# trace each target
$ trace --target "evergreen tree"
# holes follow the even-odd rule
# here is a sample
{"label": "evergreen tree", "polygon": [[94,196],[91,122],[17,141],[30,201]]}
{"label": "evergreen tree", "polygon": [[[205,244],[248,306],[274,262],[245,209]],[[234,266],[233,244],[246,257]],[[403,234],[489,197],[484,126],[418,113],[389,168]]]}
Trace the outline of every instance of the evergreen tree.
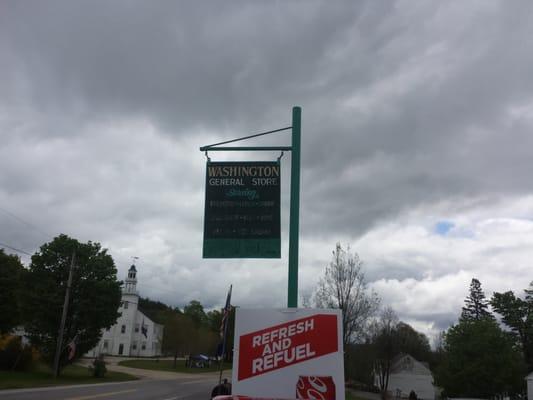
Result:
{"label": "evergreen tree", "polygon": [[516,346],[516,342],[511,334],[502,330],[495,319],[487,310],[488,306],[479,281],[473,278],[470,287],[470,293],[466,300],[458,324],[454,325],[444,334],[441,352],[442,362],[436,372],[436,380],[438,385],[444,388],[446,395],[450,397],[462,397],[491,398],[506,393],[511,395],[521,393],[524,385],[523,377],[526,371],[526,366]]}
{"label": "evergreen tree", "polygon": [[494,318],[488,310],[489,302],[485,297],[485,295],[481,287],[481,284],[479,280],[475,278],[472,278],[469,295],[465,300],[465,307],[462,307],[461,320],[471,320],[492,319]]}
{"label": "evergreen tree", "polygon": [[525,290],[526,295],[524,300],[515,296],[513,292],[509,291],[504,293],[494,293],[491,301],[491,305],[498,314],[502,315],[502,322],[510,328],[514,335],[517,342],[520,344],[524,358],[528,366],[529,370],[533,370],[533,281],[529,288]]}

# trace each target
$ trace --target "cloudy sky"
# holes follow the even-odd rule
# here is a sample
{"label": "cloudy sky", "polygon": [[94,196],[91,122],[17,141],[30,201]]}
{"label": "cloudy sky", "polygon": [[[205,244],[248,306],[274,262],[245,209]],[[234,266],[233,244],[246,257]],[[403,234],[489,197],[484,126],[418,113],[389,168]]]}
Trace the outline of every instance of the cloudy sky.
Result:
{"label": "cloudy sky", "polygon": [[[472,277],[479,278],[488,296],[494,291],[523,290],[533,278],[533,128],[533,3],[529,1],[264,1],[0,1],[0,242],[30,254],[59,233],[102,243],[115,259],[121,278],[135,255],[138,261],[141,294],[179,307],[196,298],[209,308],[222,305],[228,285],[234,283],[234,304],[253,307],[278,307],[286,305],[289,153],[283,157],[282,260],[203,260],[202,255],[205,159],[199,146],[291,125],[291,107],[302,106],[302,157],[300,263],[300,295],[311,294],[338,241],[360,254],[369,286],[407,322],[431,335],[455,322]],[[277,159],[279,153],[218,153],[210,153],[212,160]],[[289,134],[281,133],[248,144],[290,144]],[[27,265],[30,257],[19,253]]]}

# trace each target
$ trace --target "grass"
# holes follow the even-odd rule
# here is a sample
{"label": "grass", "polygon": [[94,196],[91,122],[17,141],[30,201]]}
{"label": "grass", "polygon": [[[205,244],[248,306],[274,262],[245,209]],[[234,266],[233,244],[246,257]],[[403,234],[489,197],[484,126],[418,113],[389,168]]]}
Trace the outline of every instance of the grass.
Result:
{"label": "grass", "polygon": [[363,398],[362,398],[355,395],[349,390],[346,390],[345,393],[345,399],[348,400],[368,400]]}
{"label": "grass", "polygon": [[72,365],[64,368],[58,378],[54,379],[51,369],[43,364],[38,364],[29,371],[8,371],[0,370],[0,389],[30,388],[35,387],[81,384],[91,384],[120,381],[136,380],[137,378],[131,375],[119,372],[107,371],[105,377],[101,378],[94,378],[89,372],[87,367]]}
{"label": "grass", "polygon": [[[197,373],[214,372],[219,371],[218,365],[214,364],[213,366],[206,368],[189,368],[185,366],[185,360],[177,360],[176,368],[174,368],[174,360],[126,360],[119,362],[119,365],[129,367],[143,369],[166,371],[185,373]],[[228,363],[224,363],[223,368],[224,370],[228,370],[232,368],[232,364]]]}

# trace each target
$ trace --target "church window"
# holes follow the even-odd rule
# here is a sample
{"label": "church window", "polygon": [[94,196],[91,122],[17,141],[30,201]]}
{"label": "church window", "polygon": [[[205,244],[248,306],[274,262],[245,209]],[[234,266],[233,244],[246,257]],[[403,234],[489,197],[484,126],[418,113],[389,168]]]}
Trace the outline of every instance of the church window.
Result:
{"label": "church window", "polygon": [[124,302],[124,309],[128,309],[128,302],[126,302],[128,301]]}
{"label": "church window", "polygon": [[121,332],[123,335],[126,331],[126,327],[127,326],[123,325],[121,327]]}
{"label": "church window", "polygon": [[142,342],[142,348],[141,346],[142,350],[144,350],[146,349],[146,342]]}
{"label": "church window", "polygon": [[133,342],[132,343],[132,349],[135,350],[137,349],[137,342],[135,341]]}
{"label": "church window", "polygon": [[141,326],[137,323],[136,325],[135,323],[135,332],[138,333],[139,331],[139,327]]}
{"label": "church window", "polygon": [[109,349],[108,348],[109,341],[108,340],[104,340],[103,345],[103,349],[105,350]]}

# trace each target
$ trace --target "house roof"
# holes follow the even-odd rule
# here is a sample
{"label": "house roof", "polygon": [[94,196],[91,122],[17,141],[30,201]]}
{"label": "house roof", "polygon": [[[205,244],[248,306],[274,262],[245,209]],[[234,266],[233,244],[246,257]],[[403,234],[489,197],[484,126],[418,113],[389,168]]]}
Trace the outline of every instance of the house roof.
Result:
{"label": "house roof", "polygon": [[420,362],[410,355],[405,353],[401,353],[393,358],[391,372],[394,373],[409,373],[419,375],[432,375],[431,371],[428,364]]}

